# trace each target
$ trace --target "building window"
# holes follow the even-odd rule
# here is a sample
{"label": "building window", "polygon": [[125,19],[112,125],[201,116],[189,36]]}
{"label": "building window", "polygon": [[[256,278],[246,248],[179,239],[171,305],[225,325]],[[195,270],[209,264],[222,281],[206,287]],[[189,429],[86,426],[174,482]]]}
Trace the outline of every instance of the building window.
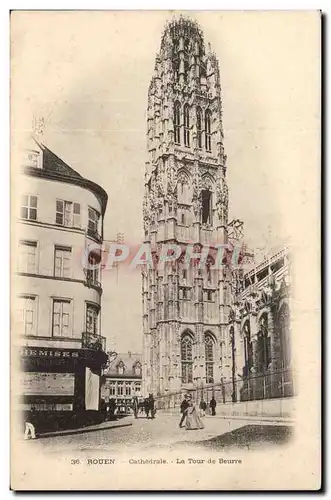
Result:
{"label": "building window", "polygon": [[190,105],[186,104],[184,106],[184,145],[188,147],[190,146],[190,117],[189,115],[190,111],[189,106]]}
{"label": "building window", "polygon": [[211,114],[210,110],[206,110],[205,117],[205,146],[207,151],[210,152],[211,152]]}
{"label": "building window", "polygon": [[26,162],[26,166],[30,167],[39,168],[41,167],[41,163],[40,158],[41,160],[40,153],[40,152],[33,150],[29,150],[28,152],[27,150]]}
{"label": "building window", "polygon": [[17,298],[18,302],[17,312],[18,328],[18,333],[25,335],[35,335],[36,307],[36,298],[33,296],[26,295],[28,296],[20,296]]}
{"label": "building window", "polygon": [[214,381],[214,342],[211,336],[207,334],[205,336],[205,354],[206,376],[206,383],[213,383]]}
{"label": "building window", "polygon": [[180,144],[180,113],[181,107],[179,102],[177,100],[174,105],[174,141],[176,144]]}
{"label": "building window", "polygon": [[71,336],[71,301],[69,300],[58,299],[54,299],[53,302],[52,330],[52,335],[56,337],[67,337]]}
{"label": "building window", "polygon": [[207,270],[206,268],[207,274],[207,283],[210,284],[212,283],[212,279],[211,264],[209,261],[207,264]]}
{"label": "building window", "polygon": [[125,389],[126,389],[125,395],[127,396],[131,396],[131,383],[126,383]]}
{"label": "building window", "polygon": [[213,299],[212,291],[208,290],[207,293],[207,301],[212,301]]}
{"label": "building window", "polygon": [[135,393],[138,394],[141,392],[141,385],[140,383],[136,383],[135,386]]}
{"label": "building window", "polygon": [[24,219],[31,220],[37,220],[37,203],[38,201],[37,196],[27,195],[23,195],[21,201],[20,217]]}
{"label": "building window", "polygon": [[212,195],[211,191],[207,190],[202,190],[201,193],[202,216],[202,223],[205,224],[212,224]]}
{"label": "building window", "polygon": [[181,359],[182,379],[182,383],[189,383],[193,382],[193,355],[192,350],[193,344],[191,336],[187,334],[182,337],[181,344]]}
{"label": "building window", "polygon": [[117,385],[117,395],[122,396],[124,393],[124,386],[123,382],[118,382]]}
{"label": "building window", "polygon": [[88,233],[92,235],[93,236],[98,234],[98,226],[100,215],[96,210],[90,207],[88,209]]}
{"label": "building window", "polygon": [[124,361],[120,361],[117,366],[117,372],[119,375],[123,375],[125,372],[125,366],[123,362]]}
{"label": "building window", "polygon": [[65,247],[55,247],[54,260],[54,276],[59,277],[65,278],[69,278],[71,274],[71,248]]}
{"label": "building window", "polygon": [[187,271],[188,270],[184,269],[183,268],[182,275],[183,284],[186,285],[187,279]]}
{"label": "building window", "polygon": [[202,112],[200,107],[198,107],[197,110],[197,136],[198,148],[201,149],[202,149]]}
{"label": "building window", "polygon": [[185,224],[185,215],[184,211],[181,215],[181,222],[184,226]]}
{"label": "building window", "polygon": [[93,304],[87,304],[86,307],[86,331],[93,334],[97,335],[99,331],[99,307]]}
{"label": "building window", "polygon": [[258,366],[258,371],[263,373],[268,370],[269,365],[271,360],[270,355],[270,337],[268,337],[268,323],[267,314],[263,314],[261,318],[260,323],[260,327],[258,337],[257,348],[258,356],[257,354]]}
{"label": "building window", "polygon": [[37,247],[37,242],[24,240],[19,241],[18,271],[24,273],[36,273],[36,269]]}
{"label": "building window", "polygon": [[245,363],[244,372],[244,376],[248,377],[250,375],[250,371],[252,367],[252,345],[250,331],[250,326],[248,320],[243,327],[244,333],[244,353]]}
{"label": "building window", "polygon": [[290,312],[288,307],[285,303],[281,308],[279,315],[279,325],[280,347],[280,353],[281,359],[282,369],[287,369],[291,367],[291,352],[290,329]]}
{"label": "building window", "polygon": [[81,222],[80,219],[80,204],[62,200],[56,200],[56,224],[61,225],[68,227],[80,227]]}
{"label": "building window", "polygon": [[113,382],[112,381],[109,385],[109,395],[111,396],[115,396],[116,394],[116,384]]}
{"label": "building window", "polygon": [[142,368],[141,369],[141,364],[138,362],[137,362],[134,367],[134,372],[136,376],[141,376]]}
{"label": "building window", "polygon": [[100,261],[100,257],[94,253],[90,253],[88,259],[89,264],[91,268],[86,270],[86,274],[87,280],[88,281],[95,284],[99,284],[99,279]]}

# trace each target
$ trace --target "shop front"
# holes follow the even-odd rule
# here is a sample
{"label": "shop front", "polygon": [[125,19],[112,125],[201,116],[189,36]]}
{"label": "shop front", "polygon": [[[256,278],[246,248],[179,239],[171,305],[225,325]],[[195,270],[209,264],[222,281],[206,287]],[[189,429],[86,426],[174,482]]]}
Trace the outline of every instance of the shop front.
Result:
{"label": "shop front", "polygon": [[98,421],[103,417],[100,411],[100,387],[101,371],[107,360],[107,354],[101,350],[85,349],[75,349],[40,347],[22,347],[20,351],[21,373],[20,387],[18,398],[19,407],[24,413],[33,410],[35,415],[37,432],[77,427]]}

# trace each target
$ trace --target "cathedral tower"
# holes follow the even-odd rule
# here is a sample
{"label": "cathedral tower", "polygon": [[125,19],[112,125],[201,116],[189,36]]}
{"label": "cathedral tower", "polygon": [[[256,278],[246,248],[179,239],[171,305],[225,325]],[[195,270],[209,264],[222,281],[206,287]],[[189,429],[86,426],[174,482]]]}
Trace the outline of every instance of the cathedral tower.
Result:
{"label": "cathedral tower", "polygon": [[[224,266],[216,265],[217,245],[227,243],[228,207],[228,190],[226,182],[226,159],[223,146],[222,112],[220,78],[218,62],[210,48],[206,49],[202,33],[198,25],[190,20],[181,18],[168,24],[162,37],[160,50],[156,57],[154,74],[148,92],[147,126],[148,160],[146,164],[143,215],[145,242],[150,245],[154,261],[158,261],[162,246],[166,243],[180,246],[183,252],[176,261],[144,267],[142,276],[144,351],[143,378],[145,393],[151,392],[156,396],[170,395],[177,403],[180,391],[209,386],[231,379],[231,351],[227,336],[227,329],[230,289]],[[207,246],[211,247],[204,266],[199,265],[199,253]],[[188,248],[198,257],[187,263],[184,255]]]}

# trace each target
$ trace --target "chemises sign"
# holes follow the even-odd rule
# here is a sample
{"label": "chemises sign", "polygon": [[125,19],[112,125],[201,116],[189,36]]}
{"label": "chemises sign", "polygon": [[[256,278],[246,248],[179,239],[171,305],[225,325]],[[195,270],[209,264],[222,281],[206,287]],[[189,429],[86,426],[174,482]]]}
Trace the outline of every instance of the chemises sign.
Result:
{"label": "chemises sign", "polygon": [[74,389],[75,381],[74,374],[68,373],[58,373],[36,372],[28,372],[23,374],[22,373],[21,386],[21,394],[26,396],[29,395],[64,396],[72,396],[74,393]]}
{"label": "chemises sign", "polygon": [[73,359],[77,358],[84,357],[80,351],[74,350],[65,349],[43,348],[38,348],[24,347],[20,349],[20,355],[23,357],[30,357],[53,358],[60,358]]}

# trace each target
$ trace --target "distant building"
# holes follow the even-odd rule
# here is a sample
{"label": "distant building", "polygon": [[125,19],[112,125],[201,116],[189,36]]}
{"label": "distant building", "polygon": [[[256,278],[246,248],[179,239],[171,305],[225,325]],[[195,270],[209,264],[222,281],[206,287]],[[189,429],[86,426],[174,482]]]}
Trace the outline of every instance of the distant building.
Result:
{"label": "distant building", "polygon": [[[20,352],[22,375],[16,401],[21,409],[29,410],[33,406],[39,415],[52,412],[56,415],[76,413],[99,409],[101,368],[107,361],[105,338],[101,336],[100,316],[102,291],[100,261],[100,246],[103,240],[103,221],[107,203],[107,194],[100,186],[80,175],[43,144],[32,138],[23,152],[19,174],[15,180],[19,189],[17,200],[17,222],[13,237],[12,322],[13,347]],[[83,259],[85,251],[94,269],[87,269]],[[86,251],[89,245],[93,245],[93,252]]]}
{"label": "distant building", "polygon": [[112,398],[115,399],[118,406],[129,406],[132,402],[133,396],[142,396],[142,367],[141,354],[127,352],[129,353],[120,353],[110,364],[108,368],[104,370],[102,381],[101,397],[107,402]]}

